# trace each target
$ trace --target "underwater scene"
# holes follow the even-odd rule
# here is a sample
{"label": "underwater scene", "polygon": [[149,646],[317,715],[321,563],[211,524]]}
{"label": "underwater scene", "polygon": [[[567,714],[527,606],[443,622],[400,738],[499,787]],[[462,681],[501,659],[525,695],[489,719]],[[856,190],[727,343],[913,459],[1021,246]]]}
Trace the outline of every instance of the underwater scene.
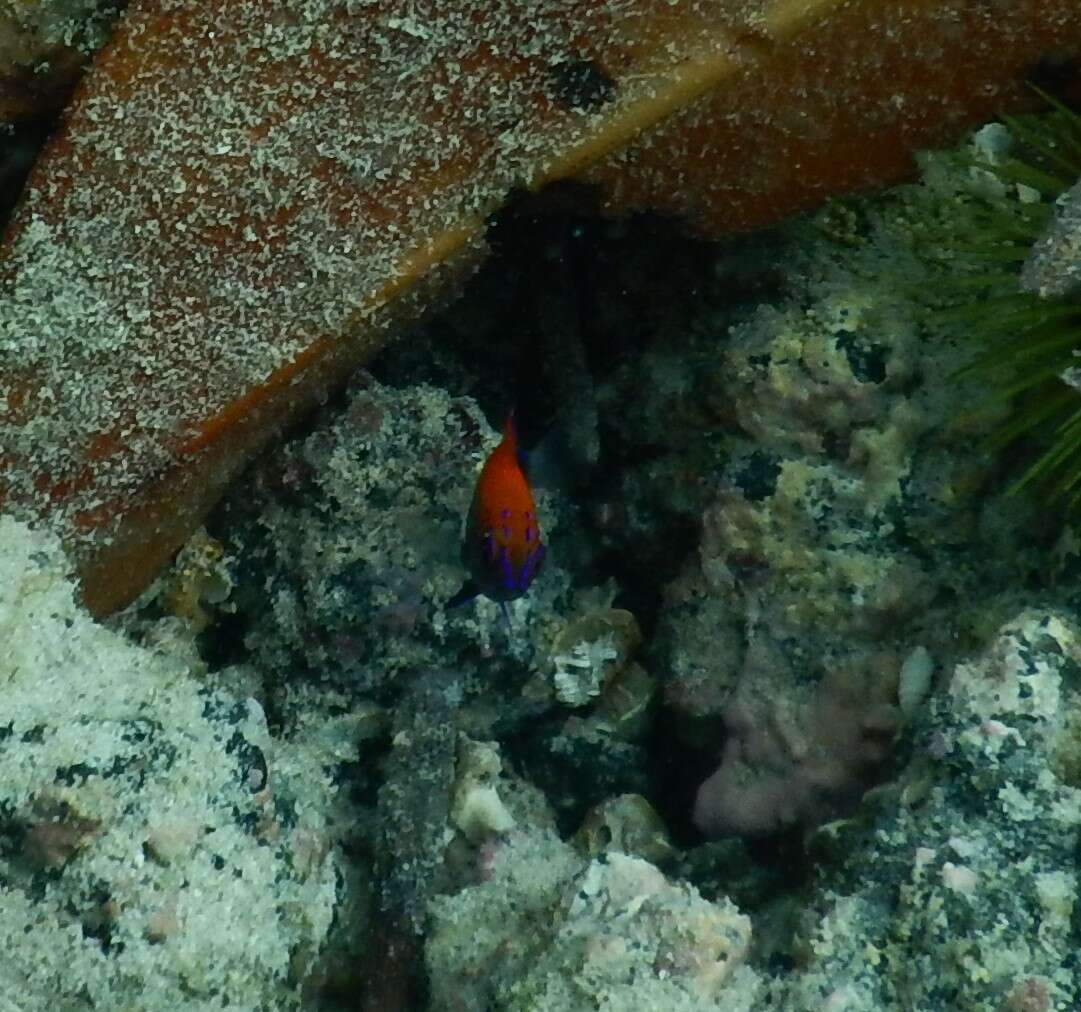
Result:
{"label": "underwater scene", "polygon": [[0,1012],[1081,1012],[1081,2],[1057,0],[0,0]]}

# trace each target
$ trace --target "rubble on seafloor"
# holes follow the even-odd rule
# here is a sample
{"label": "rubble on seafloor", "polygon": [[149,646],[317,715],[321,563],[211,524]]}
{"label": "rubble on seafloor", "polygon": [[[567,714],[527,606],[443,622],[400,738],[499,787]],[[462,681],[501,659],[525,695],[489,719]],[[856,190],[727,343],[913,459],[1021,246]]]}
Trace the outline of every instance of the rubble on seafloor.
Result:
{"label": "rubble on seafloor", "polygon": [[[956,375],[980,346],[976,338],[937,323],[929,308],[944,296],[922,256],[921,217],[942,202],[964,207],[968,194],[988,184],[979,174],[932,155],[922,186],[901,188],[873,205],[834,208],[801,227],[834,235],[834,247],[809,238],[785,265],[788,297],[758,306],[733,325],[711,371],[703,372],[677,398],[719,405],[727,452],[713,463],[696,489],[702,535],[677,576],[665,586],[649,660],[666,674],[664,692],[680,735],[695,746],[716,742],[720,764],[696,795],[695,822],[708,836],[760,835],[819,824],[846,813],[867,788],[886,775],[895,743],[936,665],[941,671],[981,644],[995,621],[1003,621],[1025,582],[1047,581],[1047,556],[1056,531],[1040,524],[1030,498],[1002,496],[998,459],[982,446],[983,434],[1007,411],[1005,401],[994,412],[965,410],[986,407],[980,383]],[[664,498],[664,489],[647,484],[638,502]],[[641,484],[644,475],[629,467],[625,482]],[[698,460],[716,453],[702,441]]]}
{"label": "rubble on seafloor", "polygon": [[[693,245],[712,265],[636,348],[618,349],[620,287],[663,285],[647,268],[607,290],[583,339],[615,347],[593,374],[601,463],[587,487],[538,490],[550,563],[506,621],[491,601],[444,607],[462,579],[457,546],[477,467],[498,436],[443,342],[442,387],[423,371],[404,381],[389,362],[357,376],[341,399],[254,467],[166,577],[108,630],[78,610],[55,541],[0,520],[0,631],[13,650],[0,667],[0,921],[8,934],[0,984],[35,1008],[318,1009],[380,999],[388,1012],[587,1012],[935,1008],[1060,1011],[1081,1002],[1076,884],[1081,802],[1076,557],[1069,538],[1042,526],[1032,499],[1002,497],[996,463],[977,443],[988,419],[959,418],[956,402],[979,392],[951,375],[970,353],[957,336],[923,316],[935,279],[917,249],[921,216],[984,182],[933,155],[920,185],[828,209],[739,248]],[[802,866],[794,876],[767,855],[786,833]],[[699,780],[698,827],[723,839],[701,846],[690,820]],[[757,242],[769,243],[769,263],[748,277]],[[717,768],[695,780],[682,760]]]}
{"label": "rubble on seafloor", "polygon": [[[585,1012],[601,1000],[612,1010],[693,1009],[955,1007],[961,1009],[1070,1009],[1078,1000],[1076,854],[1081,828],[1077,706],[1081,641],[1070,619],[1030,608],[1004,624],[982,651],[958,665],[914,720],[914,759],[896,784],[879,790],[856,819],[823,827],[811,841],[822,879],[805,897],[794,942],[798,967],[780,974],[755,965],[752,920],[722,897],[711,900],[635,851],[631,832],[590,849],[561,840],[544,796],[509,770],[495,745],[461,740],[448,811],[446,864],[429,906],[425,949],[433,1009]],[[8,722],[0,747],[3,823],[0,862],[5,931],[2,993],[20,995],[20,1009],[100,1008],[298,1008],[300,987],[349,907],[338,842],[343,826],[329,814],[339,804],[326,779],[327,753],[269,733],[261,709],[225,672],[210,677],[95,624],[75,606],[64,560],[55,541],[5,519],[0,525],[0,621],[8,646],[2,672]],[[628,808],[621,824],[656,825],[645,804]],[[666,863],[666,847],[643,852]],[[349,888],[366,892],[354,873]]]}

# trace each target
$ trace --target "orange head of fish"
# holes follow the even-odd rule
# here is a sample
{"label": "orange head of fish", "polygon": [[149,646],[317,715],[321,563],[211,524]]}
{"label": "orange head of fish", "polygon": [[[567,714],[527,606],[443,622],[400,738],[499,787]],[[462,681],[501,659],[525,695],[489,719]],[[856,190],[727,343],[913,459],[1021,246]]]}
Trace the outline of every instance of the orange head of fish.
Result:
{"label": "orange head of fish", "polygon": [[542,541],[531,488],[522,467],[513,413],[504,426],[502,440],[487,459],[479,476],[468,518],[462,550],[462,560],[470,574],[470,579],[451,603],[457,603],[479,593],[499,602],[513,600],[524,594],[541,568],[546,550]]}

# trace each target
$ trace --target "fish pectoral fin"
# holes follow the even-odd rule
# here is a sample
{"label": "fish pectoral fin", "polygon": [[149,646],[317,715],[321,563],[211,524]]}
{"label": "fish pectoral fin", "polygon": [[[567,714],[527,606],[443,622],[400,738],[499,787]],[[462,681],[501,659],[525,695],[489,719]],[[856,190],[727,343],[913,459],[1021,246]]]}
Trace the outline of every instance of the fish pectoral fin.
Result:
{"label": "fish pectoral fin", "polygon": [[476,582],[471,578],[465,581],[462,586],[446,603],[444,607],[448,609],[457,607],[472,600],[479,595],[480,589]]}

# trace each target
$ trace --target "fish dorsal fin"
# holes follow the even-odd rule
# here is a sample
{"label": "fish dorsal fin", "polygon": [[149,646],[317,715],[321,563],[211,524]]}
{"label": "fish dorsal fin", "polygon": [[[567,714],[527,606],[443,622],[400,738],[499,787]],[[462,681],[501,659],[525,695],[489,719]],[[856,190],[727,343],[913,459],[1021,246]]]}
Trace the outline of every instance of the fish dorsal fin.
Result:
{"label": "fish dorsal fin", "polygon": [[515,410],[511,409],[506,419],[502,432],[502,436],[503,442],[511,451],[516,453],[518,449],[518,443],[517,428],[515,418]]}
{"label": "fish dorsal fin", "polygon": [[519,445],[515,409],[511,409],[503,426],[501,448],[507,450],[525,475],[528,462],[528,455],[525,449]]}

